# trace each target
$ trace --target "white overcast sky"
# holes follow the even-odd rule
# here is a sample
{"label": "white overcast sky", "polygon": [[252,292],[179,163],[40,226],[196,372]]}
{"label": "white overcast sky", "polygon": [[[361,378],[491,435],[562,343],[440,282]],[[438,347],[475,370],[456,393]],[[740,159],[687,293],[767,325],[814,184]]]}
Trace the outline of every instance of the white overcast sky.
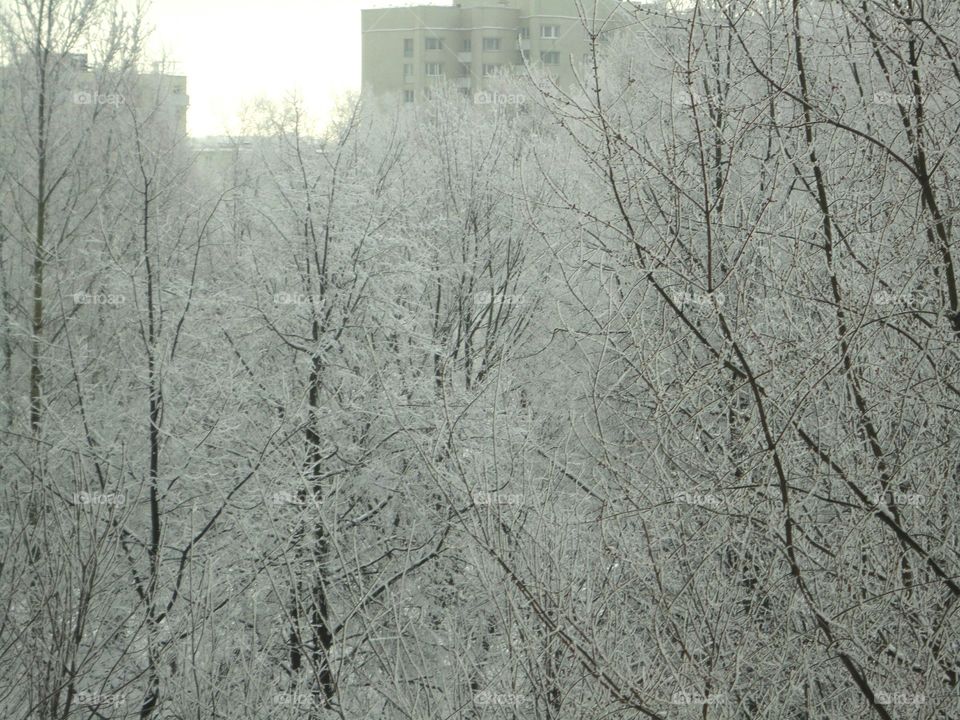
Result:
{"label": "white overcast sky", "polygon": [[322,123],[340,95],[350,90],[359,90],[361,66],[360,8],[408,4],[451,4],[442,0],[386,0],[152,0],[148,17],[154,29],[150,45],[151,53],[165,52],[169,59],[179,62],[178,72],[187,75],[189,98],[188,124],[190,134],[197,137],[238,131],[237,119],[244,104],[263,96],[280,101],[290,91],[299,91],[311,113]]}

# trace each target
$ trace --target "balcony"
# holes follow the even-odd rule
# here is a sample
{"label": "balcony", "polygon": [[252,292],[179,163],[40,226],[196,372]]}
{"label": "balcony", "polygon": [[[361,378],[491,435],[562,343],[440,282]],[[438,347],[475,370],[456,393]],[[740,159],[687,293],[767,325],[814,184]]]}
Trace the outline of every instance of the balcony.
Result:
{"label": "balcony", "polygon": [[463,51],[457,53],[457,60],[462,63],[468,63],[472,62],[472,51]]}

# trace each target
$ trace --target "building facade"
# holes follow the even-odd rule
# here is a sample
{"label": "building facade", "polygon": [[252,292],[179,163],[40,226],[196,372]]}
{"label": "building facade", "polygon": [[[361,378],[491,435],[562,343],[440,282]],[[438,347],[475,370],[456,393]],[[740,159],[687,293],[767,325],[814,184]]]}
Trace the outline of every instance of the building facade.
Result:
{"label": "building facade", "polygon": [[[564,88],[575,81],[574,67],[583,61],[589,48],[583,22],[578,14],[575,0],[461,0],[457,4],[446,6],[416,6],[362,10],[362,78],[364,92],[380,96],[393,95],[409,104],[423,98],[439,83],[451,83],[466,94],[484,91],[498,74],[529,64],[550,75]],[[620,4],[611,0],[611,7]]]}
{"label": "building facade", "polygon": [[[47,68],[47,104],[53,105],[75,106],[78,111],[88,110],[92,106],[134,106],[138,119],[177,137],[186,137],[189,100],[187,93],[187,77],[176,72],[176,63],[154,63],[151,71],[123,73],[91,66],[85,53],[51,54]],[[36,67],[26,58],[18,64],[0,65],[0,96],[15,92],[37,93]],[[4,97],[4,101],[19,102]]]}
{"label": "building facade", "polygon": [[146,108],[152,108],[157,120],[168,127],[179,136],[187,136],[187,113],[189,106],[189,98],[187,94],[187,77],[176,72],[176,63],[168,64],[154,62],[152,72],[139,74],[136,78],[135,87],[136,101]]}
{"label": "building facade", "polygon": [[186,76],[175,72],[176,64],[153,62],[152,71],[133,74],[126,83],[111,84],[109,91],[103,87],[95,69],[89,66],[87,54],[71,53],[64,56],[64,63],[71,71],[71,82],[73,86],[71,101],[78,105],[94,105],[101,104],[122,105],[133,103],[152,124],[161,126],[175,135],[185,137],[187,133],[187,113],[189,105]]}

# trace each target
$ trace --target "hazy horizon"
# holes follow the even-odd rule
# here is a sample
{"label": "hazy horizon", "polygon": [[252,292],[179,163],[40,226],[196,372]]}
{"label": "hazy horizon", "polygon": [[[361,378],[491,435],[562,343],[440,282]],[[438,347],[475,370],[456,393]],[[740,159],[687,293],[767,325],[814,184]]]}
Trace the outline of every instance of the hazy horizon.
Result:
{"label": "hazy horizon", "polygon": [[[245,106],[261,97],[277,101],[298,92],[312,118],[324,123],[342,95],[360,90],[361,54],[360,9],[391,4],[369,0],[276,0],[206,1],[200,4],[194,0],[156,0],[147,9],[148,26],[153,29],[148,47],[151,55],[177,62],[177,71],[187,76],[187,89],[190,100],[187,122],[190,137],[214,136],[239,132],[239,118]],[[435,0],[418,0],[415,4],[449,4]]]}

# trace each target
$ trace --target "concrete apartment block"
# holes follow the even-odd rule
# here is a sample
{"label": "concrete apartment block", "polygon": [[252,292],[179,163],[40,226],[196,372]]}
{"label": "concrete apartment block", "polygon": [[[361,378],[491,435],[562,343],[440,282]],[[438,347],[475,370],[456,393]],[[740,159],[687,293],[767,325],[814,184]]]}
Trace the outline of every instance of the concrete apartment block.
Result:
{"label": "concrete apartment block", "polygon": [[[87,55],[82,53],[68,53],[51,59],[51,71],[60,83],[59,90],[65,93],[63,101],[77,106],[134,104],[139,110],[142,118],[176,136],[186,137],[189,100],[187,93],[187,76],[172,72],[174,64],[154,63],[151,71],[138,73],[125,79],[103,76],[89,64]],[[28,88],[32,82],[32,69],[10,65],[0,66],[0,79],[5,83],[22,83]]]}
{"label": "concrete apartment block", "polygon": [[[564,88],[575,81],[573,66],[582,62],[588,49],[586,34],[574,0],[463,0],[450,6],[414,6],[362,10],[362,78],[364,91],[379,96],[392,95],[409,103],[421,99],[437,83],[451,83],[466,95],[487,89],[490,78],[500,72],[522,66],[526,62],[552,75]],[[610,0],[610,8],[624,4]]]}
{"label": "concrete apartment block", "polygon": [[183,136],[187,135],[187,111],[189,104],[189,98],[187,94],[187,76],[169,73],[160,63],[155,63],[152,72],[138,75],[136,79],[136,100],[143,107],[156,107],[157,120],[177,134]]}

